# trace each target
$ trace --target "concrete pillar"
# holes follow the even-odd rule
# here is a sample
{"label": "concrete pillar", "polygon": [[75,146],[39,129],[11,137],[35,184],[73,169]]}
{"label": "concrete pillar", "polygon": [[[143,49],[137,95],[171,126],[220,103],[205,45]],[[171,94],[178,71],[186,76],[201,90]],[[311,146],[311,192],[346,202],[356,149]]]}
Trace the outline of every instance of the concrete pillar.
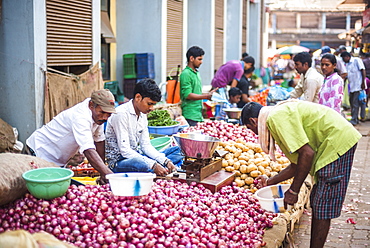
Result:
{"label": "concrete pillar", "polygon": [[326,32],[326,13],[322,13],[322,33],[325,34]]}
{"label": "concrete pillar", "polygon": [[19,133],[19,140],[24,143],[27,138],[32,134],[32,132],[43,124],[44,112],[44,73],[46,69],[46,7],[45,0],[2,0],[2,15],[0,25],[0,44],[1,61],[0,72],[0,117],[12,126],[17,128]]}
{"label": "concrete pillar", "polygon": [[277,32],[277,20],[276,13],[273,13],[272,16],[272,24],[273,34],[276,34]]}
{"label": "concrete pillar", "polygon": [[346,32],[349,32],[350,30],[351,21],[351,17],[350,13],[347,13],[346,18]]}
{"label": "concrete pillar", "polygon": [[250,28],[248,40],[249,45],[248,50],[249,54],[255,58],[255,62],[256,68],[259,68],[260,64],[260,60],[261,40],[261,31],[260,33],[261,25],[261,3],[256,1],[257,2],[251,3],[250,2],[249,21],[249,30]]}
{"label": "concrete pillar", "polygon": [[225,6],[226,10],[225,21],[226,19],[225,32],[225,54],[224,59],[225,57],[225,62],[232,60],[239,60],[241,56],[242,32],[243,8],[243,2],[239,0],[227,0]]}
{"label": "concrete pillar", "polygon": [[[187,40],[183,40],[186,45],[186,50],[191,46],[196,45],[200,47],[205,51],[205,55],[203,60],[203,64],[200,66],[199,70],[203,85],[210,85],[214,74],[214,63],[215,23],[215,0],[188,0],[187,36]],[[184,56],[187,56],[185,51]],[[186,62],[186,57],[184,58]]]}

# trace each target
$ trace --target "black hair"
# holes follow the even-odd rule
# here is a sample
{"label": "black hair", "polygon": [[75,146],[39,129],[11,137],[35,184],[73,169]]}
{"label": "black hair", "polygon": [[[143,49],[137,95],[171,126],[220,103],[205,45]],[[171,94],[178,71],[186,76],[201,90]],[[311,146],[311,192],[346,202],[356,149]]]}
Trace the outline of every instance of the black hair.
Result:
{"label": "black hair", "polygon": [[243,59],[248,56],[250,55],[246,52],[245,52],[243,53],[242,54],[242,59]]}
{"label": "black hair", "polygon": [[288,81],[288,85],[289,87],[293,87],[294,83],[295,83],[293,79],[292,79]]}
{"label": "black hair", "polygon": [[253,65],[252,67],[244,71],[245,75],[246,74],[252,73],[255,69],[255,68]]}
{"label": "black hair", "polygon": [[140,94],[142,97],[143,98],[148,97],[153,101],[159,102],[161,99],[161,92],[158,86],[154,80],[149,78],[145,78],[136,83],[134,90],[134,97],[136,94]]}
{"label": "black hair", "polygon": [[321,60],[325,58],[326,59],[327,59],[333,64],[337,64],[337,60],[335,55],[331,54],[328,53],[328,54],[323,55],[321,59]]}
{"label": "black hair", "polygon": [[203,56],[205,53],[203,49],[197,46],[193,46],[189,48],[186,54],[187,61],[190,61],[190,57],[193,56],[195,58],[200,57],[198,56]]}
{"label": "black hair", "polygon": [[[323,58],[324,60],[324,58],[329,60],[331,64],[332,62],[333,66],[335,64],[337,64],[337,60],[335,55],[331,54],[328,53],[328,54],[323,55],[321,59],[321,62]],[[340,71],[336,68],[334,68],[334,72],[338,72]]]}
{"label": "black hair", "polygon": [[346,52],[342,52],[341,55],[342,59],[344,57],[351,57],[351,54],[349,52],[345,51]]}
{"label": "black hair", "polygon": [[251,63],[253,68],[255,61],[253,57],[251,56],[245,56],[247,57],[243,57],[243,61],[246,63]]}
{"label": "black hair", "polygon": [[242,91],[238,88],[236,87],[232,87],[228,92],[229,98],[232,97],[239,95],[242,95]]}
{"label": "black hair", "polygon": [[308,67],[311,67],[312,63],[312,59],[311,55],[307,52],[303,52],[296,54],[293,59],[294,62],[301,62],[303,66],[306,63],[308,63]]}
{"label": "black hair", "polygon": [[241,113],[241,117],[240,119],[242,124],[245,125],[250,124],[249,118],[258,118],[258,116],[262,107],[263,107],[262,105],[256,102],[249,102],[244,105],[244,106]]}

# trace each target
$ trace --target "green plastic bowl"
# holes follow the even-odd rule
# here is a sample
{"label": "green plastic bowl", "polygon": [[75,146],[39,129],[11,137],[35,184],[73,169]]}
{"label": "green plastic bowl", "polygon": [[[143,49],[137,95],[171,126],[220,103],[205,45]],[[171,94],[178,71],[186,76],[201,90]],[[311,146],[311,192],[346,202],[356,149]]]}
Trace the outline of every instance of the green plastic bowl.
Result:
{"label": "green plastic bowl", "polygon": [[155,138],[150,141],[153,146],[156,150],[161,151],[161,150],[166,148],[170,145],[171,141],[171,137],[158,137],[156,138]]}
{"label": "green plastic bowl", "polygon": [[52,199],[61,196],[65,194],[70,184],[71,178],[74,174],[73,170],[62,168],[55,167],[40,168],[28,171],[22,174],[22,177],[25,179],[27,188],[32,195],[37,198],[42,199]]}

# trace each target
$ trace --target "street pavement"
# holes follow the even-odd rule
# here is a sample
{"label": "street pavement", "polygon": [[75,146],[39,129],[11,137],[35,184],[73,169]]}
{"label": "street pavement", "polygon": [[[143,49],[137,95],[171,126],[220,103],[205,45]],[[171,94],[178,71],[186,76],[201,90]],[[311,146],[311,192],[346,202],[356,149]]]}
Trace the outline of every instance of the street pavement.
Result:
{"label": "street pavement", "polygon": [[[359,124],[355,127],[362,135],[357,147],[350,181],[347,193],[340,217],[332,220],[330,229],[325,246],[325,248],[359,248],[370,247],[370,167],[368,167],[370,164],[370,120]],[[295,225],[293,233],[294,244],[296,248],[309,248],[311,219],[311,210],[307,209],[300,219]]]}

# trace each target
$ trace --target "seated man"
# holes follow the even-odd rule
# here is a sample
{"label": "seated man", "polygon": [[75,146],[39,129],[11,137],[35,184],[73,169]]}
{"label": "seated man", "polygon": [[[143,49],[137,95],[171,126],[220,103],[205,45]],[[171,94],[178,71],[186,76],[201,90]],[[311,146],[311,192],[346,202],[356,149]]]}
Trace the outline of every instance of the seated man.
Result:
{"label": "seated man", "polygon": [[82,102],[68,109],[61,112],[48,123],[34,132],[26,141],[26,149],[28,154],[36,156],[61,166],[65,166],[69,159],[77,153],[77,151],[84,154],[90,163],[100,174],[100,183],[107,183],[105,176],[113,172],[104,164],[105,158],[105,138],[103,125],[112,114],[116,112],[114,106],[114,95],[107,89],[94,91],[91,96]]}
{"label": "seated man", "polygon": [[155,81],[151,79],[144,79],[135,84],[134,94],[134,98],[128,102],[121,105],[116,108],[117,114],[111,117],[106,128],[106,156],[108,164],[111,170],[116,173],[123,172],[148,172],[152,171],[159,176],[164,176],[170,173],[176,169],[175,165],[162,153],[158,151],[151,145],[149,136],[148,127],[147,114],[153,110],[155,104],[161,100],[161,93]]}

